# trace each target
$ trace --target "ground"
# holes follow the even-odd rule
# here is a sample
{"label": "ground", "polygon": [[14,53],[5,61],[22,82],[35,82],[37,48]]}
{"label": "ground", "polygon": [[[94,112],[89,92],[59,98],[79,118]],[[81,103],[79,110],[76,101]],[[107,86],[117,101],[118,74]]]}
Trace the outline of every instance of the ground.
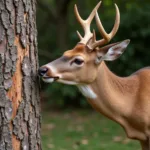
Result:
{"label": "ground", "polygon": [[42,142],[43,150],[51,150],[49,149],[56,150],[111,150],[140,150],[140,146],[138,142],[133,140],[129,140],[126,136],[123,129],[117,124],[102,116],[96,112],[91,110],[86,110],[82,109],[84,110],[75,110],[51,111],[43,112],[42,115]]}

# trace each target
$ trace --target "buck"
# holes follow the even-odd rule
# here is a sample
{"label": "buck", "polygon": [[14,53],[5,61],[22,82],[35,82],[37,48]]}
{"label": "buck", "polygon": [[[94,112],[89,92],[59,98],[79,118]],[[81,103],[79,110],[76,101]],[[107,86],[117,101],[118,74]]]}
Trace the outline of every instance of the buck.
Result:
{"label": "buck", "polygon": [[[124,51],[128,45],[130,41],[128,39],[123,41],[111,44],[108,44],[115,35],[119,27],[120,21],[120,13],[118,8],[115,3],[116,17],[114,26],[112,30],[109,34],[105,31],[102,25],[99,17],[97,11],[101,3],[99,2],[85,21],[80,17],[76,4],[74,8],[76,17],[78,21],[81,25],[85,33],[83,37],[77,30],[77,33],[81,41],[71,50],[64,52],[63,56],[39,68],[39,74],[42,78],[44,82],[50,83],[54,81],[60,82],[65,84],[76,85],[84,96],[86,97],[88,102],[92,105],[94,109],[101,113],[110,119],[120,124],[124,129],[126,133],[129,138],[139,140],[141,144],[143,150],[148,150],[150,147],[149,139],[150,135],[150,68],[144,68],[138,71],[127,77],[120,77],[111,72],[106,65],[104,61],[112,61],[118,58]],[[102,37],[100,40],[96,40],[96,35],[95,31],[91,32],[90,27],[92,21],[95,16],[97,27]]]}

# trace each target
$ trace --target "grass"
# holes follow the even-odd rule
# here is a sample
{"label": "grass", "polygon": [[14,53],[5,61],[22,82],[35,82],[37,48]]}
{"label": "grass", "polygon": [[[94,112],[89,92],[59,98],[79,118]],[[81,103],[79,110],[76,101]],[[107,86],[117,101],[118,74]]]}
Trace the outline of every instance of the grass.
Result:
{"label": "grass", "polygon": [[43,150],[111,150],[140,150],[140,146],[138,142],[133,140],[130,140],[126,137],[124,132],[122,128],[117,124],[109,120],[97,113],[93,111],[89,110],[71,110],[69,111],[64,111],[58,112],[60,111],[48,112],[43,112],[42,117],[42,136]]}

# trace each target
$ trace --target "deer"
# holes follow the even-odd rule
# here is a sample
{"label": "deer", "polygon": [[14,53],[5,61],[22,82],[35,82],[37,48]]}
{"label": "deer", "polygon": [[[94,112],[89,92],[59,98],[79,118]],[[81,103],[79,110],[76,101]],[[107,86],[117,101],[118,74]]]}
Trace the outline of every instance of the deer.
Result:
{"label": "deer", "polygon": [[[82,36],[77,30],[77,34],[80,40],[73,49],[65,51],[63,55],[59,58],[49,63],[44,65],[39,68],[38,73],[41,77],[43,81],[48,83],[57,82],[70,85],[75,85],[79,90],[86,98],[89,104],[98,112],[121,125],[125,132],[128,138],[137,140],[140,142],[142,150],[150,150],[150,111],[150,67],[145,67],[126,77],[122,77],[118,76],[111,71],[106,65],[105,61],[113,61],[120,57],[123,53],[127,47],[130,42],[129,39],[114,43],[109,43],[116,34],[118,30],[120,23],[120,14],[118,6],[115,3],[116,17],[115,22],[112,31],[108,34],[105,30],[102,24],[99,16],[97,11],[101,4],[101,0],[95,7],[87,19],[83,20],[80,15],[76,4],[74,7],[74,11],[77,19],[84,31],[84,36]],[[90,27],[94,17],[96,22],[97,27],[103,39],[97,40],[96,38],[96,34],[95,30],[91,31]]]}

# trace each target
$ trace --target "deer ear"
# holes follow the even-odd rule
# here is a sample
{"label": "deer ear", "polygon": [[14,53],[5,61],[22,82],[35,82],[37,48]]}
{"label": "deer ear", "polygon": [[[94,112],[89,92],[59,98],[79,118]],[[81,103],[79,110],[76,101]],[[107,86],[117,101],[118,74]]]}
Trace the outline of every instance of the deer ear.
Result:
{"label": "deer ear", "polygon": [[121,56],[122,52],[123,53],[130,42],[130,40],[125,40],[109,48],[107,52],[102,56],[102,60],[111,61],[115,60],[116,59],[120,56]]}

